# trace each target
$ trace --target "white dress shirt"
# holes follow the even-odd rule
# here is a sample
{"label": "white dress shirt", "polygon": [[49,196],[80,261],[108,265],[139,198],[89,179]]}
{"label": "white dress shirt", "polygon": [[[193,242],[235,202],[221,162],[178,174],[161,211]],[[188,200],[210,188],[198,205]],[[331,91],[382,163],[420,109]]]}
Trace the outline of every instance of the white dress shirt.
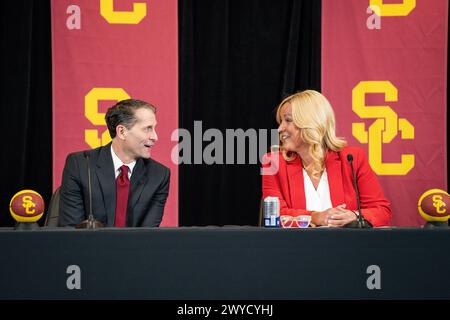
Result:
{"label": "white dress shirt", "polygon": [[128,166],[129,170],[128,171],[128,178],[131,179],[131,177],[134,167],[136,163],[136,160],[133,161],[133,162],[126,164],[123,163],[116,154],[113,149],[112,144],[111,146],[111,151],[114,167],[115,172],[115,176],[116,180],[117,178],[121,172],[122,171],[120,169],[122,165],[124,165]]}
{"label": "white dress shirt", "polygon": [[326,169],[323,172],[316,191],[313,184],[308,174],[305,169],[303,169],[304,183],[305,194],[306,202],[306,210],[311,211],[323,211],[332,207]]}

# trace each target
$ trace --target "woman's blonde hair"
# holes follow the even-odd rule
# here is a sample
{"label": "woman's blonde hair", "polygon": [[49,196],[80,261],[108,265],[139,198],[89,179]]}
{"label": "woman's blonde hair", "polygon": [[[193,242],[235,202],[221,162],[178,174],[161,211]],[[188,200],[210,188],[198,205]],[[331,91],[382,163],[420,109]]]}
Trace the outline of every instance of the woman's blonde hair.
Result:
{"label": "woman's blonde hair", "polygon": [[[334,112],[328,100],[320,93],[314,90],[306,90],[289,96],[282,101],[277,108],[276,117],[278,124],[282,122],[281,115],[282,107],[289,102],[292,108],[292,113],[293,123],[300,129],[300,137],[305,144],[309,145],[309,153],[314,161],[306,168],[314,177],[319,178],[321,173],[325,168],[325,158],[328,150],[335,151],[339,151],[348,143],[342,138],[336,137],[335,130],[335,119]],[[283,156],[288,162],[292,160],[298,155],[284,149],[280,138],[280,145]]]}

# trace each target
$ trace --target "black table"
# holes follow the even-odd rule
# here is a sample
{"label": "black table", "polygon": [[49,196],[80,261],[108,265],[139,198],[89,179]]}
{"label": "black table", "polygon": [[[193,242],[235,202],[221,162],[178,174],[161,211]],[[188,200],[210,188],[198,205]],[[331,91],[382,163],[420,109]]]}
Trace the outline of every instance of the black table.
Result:
{"label": "black table", "polygon": [[[186,228],[78,230],[59,228],[34,231],[15,231],[11,229],[0,229],[0,241],[2,248],[0,254],[0,299],[450,299],[450,230],[429,230],[406,228],[359,230],[318,228],[314,229],[268,229],[252,227],[193,227]],[[81,289],[73,288],[76,283],[80,284]]]}

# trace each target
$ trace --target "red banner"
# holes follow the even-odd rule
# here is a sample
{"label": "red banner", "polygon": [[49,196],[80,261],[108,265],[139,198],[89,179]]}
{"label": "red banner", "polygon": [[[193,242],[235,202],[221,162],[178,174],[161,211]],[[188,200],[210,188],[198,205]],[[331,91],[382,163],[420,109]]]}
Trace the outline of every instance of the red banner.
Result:
{"label": "red banner", "polygon": [[380,0],[348,0],[344,1],[322,0],[322,92],[328,97],[336,112],[338,134],[347,138],[350,145],[360,145],[366,149],[371,167],[377,174],[387,197],[392,202],[393,216],[392,225],[403,226],[417,226],[425,223],[417,209],[419,198],[427,190],[437,188],[447,190],[446,109],[448,0],[417,1],[413,0],[394,1]]}
{"label": "red banner", "polygon": [[152,157],[171,169],[170,192],[161,226],[178,226],[178,166],[171,161],[171,134],[178,126],[178,41],[177,0],[97,0],[52,0],[53,97],[53,177],[54,189],[60,185],[65,159],[68,153],[97,147],[108,143],[110,139],[104,120],[106,109],[117,101],[131,97],[152,103],[157,107],[158,135],[159,140],[152,151]]}

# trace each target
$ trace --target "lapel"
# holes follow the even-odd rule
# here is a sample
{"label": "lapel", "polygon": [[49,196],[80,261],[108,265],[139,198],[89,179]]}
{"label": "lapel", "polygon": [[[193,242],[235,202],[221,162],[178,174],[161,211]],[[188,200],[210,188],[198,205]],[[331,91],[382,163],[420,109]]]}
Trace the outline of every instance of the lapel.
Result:
{"label": "lapel", "polygon": [[114,226],[115,216],[116,194],[116,188],[114,168],[113,162],[111,154],[111,142],[109,144],[101,148],[96,166],[97,168],[96,172],[99,182],[103,197],[105,209],[107,216],[107,226]]}
{"label": "lapel", "polygon": [[130,184],[129,197],[127,211],[127,217],[133,212],[134,207],[138,200],[144,188],[146,182],[148,178],[148,173],[149,169],[147,168],[151,166],[151,162],[141,158],[136,161],[135,167],[131,176]]}
{"label": "lapel", "polygon": [[294,160],[286,162],[289,193],[290,195],[290,207],[295,208],[306,208],[306,203],[304,186],[303,177],[302,162],[299,156],[294,159]]}
{"label": "lapel", "polygon": [[326,167],[331,200],[333,208],[345,202],[343,185],[342,176],[342,169],[341,167],[342,163],[338,153],[332,151],[328,151],[326,159]]}

